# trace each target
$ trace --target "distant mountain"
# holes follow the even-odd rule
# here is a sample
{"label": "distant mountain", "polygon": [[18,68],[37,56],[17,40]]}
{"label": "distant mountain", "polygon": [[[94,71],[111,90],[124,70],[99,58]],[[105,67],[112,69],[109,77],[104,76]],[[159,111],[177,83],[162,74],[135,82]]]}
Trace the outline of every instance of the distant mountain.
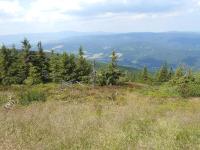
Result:
{"label": "distant mountain", "polygon": [[0,43],[3,43],[7,45],[11,45],[14,44],[18,46],[20,43],[24,38],[28,38],[30,42],[34,44],[38,42],[38,41],[42,41],[43,43],[47,43],[59,41],[59,40],[71,37],[84,36],[89,35],[100,34],[105,34],[107,33],[99,32],[95,32],[97,33],[91,32],[85,32],[67,31],[62,31],[64,32],[60,32],[42,33],[26,33],[22,34],[6,35],[0,35]]}
{"label": "distant mountain", "polygon": [[[139,68],[145,65],[152,69],[157,68],[166,61],[172,66],[175,67],[180,64],[185,64],[194,68],[195,69],[200,69],[200,33],[169,32],[163,33],[121,33],[117,34],[111,33],[90,33],[68,32],[62,32],[58,33],[32,34],[27,36],[30,40],[35,42],[40,40],[43,41],[44,48],[49,50],[53,49],[58,52],[62,52],[64,51],[76,53],[81,44],[84,47],[86,56],[90,59],[96,59],[103,62],[107,62],[111,53],[114,48],[118,54],[119,58],[119,64],[130,67]],[[14,43],[24,38],[20,35],[14,36],[0,36],[0,42],[9,43]]]}

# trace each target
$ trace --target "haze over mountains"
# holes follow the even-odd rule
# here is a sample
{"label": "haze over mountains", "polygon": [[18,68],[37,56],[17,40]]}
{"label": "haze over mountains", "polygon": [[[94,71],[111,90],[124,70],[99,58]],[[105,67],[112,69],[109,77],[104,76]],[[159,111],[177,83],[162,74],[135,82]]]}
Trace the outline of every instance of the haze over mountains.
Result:
{"label": "haze over mountains", "polygon": [[[98,61],[107,62],[109,59],[110,53],[114,48],[118,54],[119,58],[119,64],[124,66],[135,67],[139,68],[145,65],[152,69],[157,68],[166,61],[167,62],[174,67],[180,64],[185,64],[195,69],[200,69],[200,33],[180,32],[151,33],[150,32],[136,33],[105,33],[101,32],[97,33],[71,32],[58,32],[56,33],[44,33],[32,34],[10,35],[6,35],[0,36],[0,42],[8,45],[15,44],[18,49],[20,42],[25,36],[29,39],[32,44],[36,45],[36,42],[41,40],[43,42],[43,46],[45,50],[49,50],[53,49],[57,52],[62,52],[64,51],[76,53],[81,44],[85,50],[85,55],[90,59],[97,59]],[[35,47],[32,48],[35,49]]]}

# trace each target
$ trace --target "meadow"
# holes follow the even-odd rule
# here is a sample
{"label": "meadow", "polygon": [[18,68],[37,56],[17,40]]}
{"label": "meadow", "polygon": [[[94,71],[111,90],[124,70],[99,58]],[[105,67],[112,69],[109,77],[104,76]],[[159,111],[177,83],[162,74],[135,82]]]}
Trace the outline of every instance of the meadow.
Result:
{"label": "meadow", "polygon": [[[27,86],[23,85],[19,86],[0,87],[0,149],[5,150],[21,149],[44,150],[79,149],[84,150],[93,149],[105,150],[144,149],[167,150],[190,150],[200,149],[200,98],[182,98],[176,94],[170,94],[169,90],[158,89],[140,84],[131,83],[123,86],[117,86],[93,87],[86,85],[74,85],[71,87],[62,87],[58,84],[44,84],[32,86]],[[13,99],[16,103],[9,109],[5,109],[4,106],[9,99]]]}

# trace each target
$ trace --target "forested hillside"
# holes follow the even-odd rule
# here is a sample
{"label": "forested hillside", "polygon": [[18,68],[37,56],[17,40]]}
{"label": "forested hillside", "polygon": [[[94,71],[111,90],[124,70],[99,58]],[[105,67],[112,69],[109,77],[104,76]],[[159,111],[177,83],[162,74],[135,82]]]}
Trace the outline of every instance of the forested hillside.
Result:
{"label": "forested hillside", "polygon": [[20,48],[20,41],[26,36],[33,44],[32,49],[37,50],[36,44],[38,40],[43,41],[44,50],[51,51],[53,48],[55,52],[60,52],[77,53],[77,49],[82,45],[85,49],[85,55],[90,59],[95,58],[99,61],[104,62],[109,62],[109,56],[114,48],[120,57],[119,60],[119,64],[125,66],[136,68],[140,68],[146,65],[150,70],[157,69],[166,61],[170,64],[175,68],[181,64],[185,64],[197,70],[200,68],[199,64],[200,48],[200,33],[180,32],[151,33],[120,33],[116,34],[112,33],[90,33],[68,32],[60,32],[58,33],[50,33],[32,34],[28,34],[4,36],[0,36],[0,41],[8,46],[14,44],[16,45],[16,48]]}

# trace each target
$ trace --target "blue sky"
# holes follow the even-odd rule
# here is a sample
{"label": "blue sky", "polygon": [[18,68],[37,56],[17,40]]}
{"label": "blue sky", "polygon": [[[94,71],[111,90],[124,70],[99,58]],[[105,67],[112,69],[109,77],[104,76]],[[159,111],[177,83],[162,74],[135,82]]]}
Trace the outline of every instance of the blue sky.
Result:
{"label": "blue sky", "polygon": [[92,32],[104,31],[105,32],[153,32],[176,31],[200,31],[200,0],[0,0],[0,34],[36,33],[41,32],[73,31]]}

